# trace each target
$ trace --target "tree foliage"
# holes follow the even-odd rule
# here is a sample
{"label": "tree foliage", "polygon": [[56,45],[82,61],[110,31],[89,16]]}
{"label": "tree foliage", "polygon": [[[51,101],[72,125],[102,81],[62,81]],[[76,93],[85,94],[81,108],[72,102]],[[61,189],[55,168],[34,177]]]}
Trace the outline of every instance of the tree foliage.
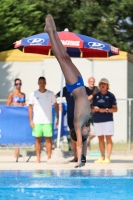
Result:
{"label": "tree foliage", "polygon": [[1,0],[0,13],[0,51],[8,50],[13,48],[13,44],[15,41],[25,37],[43,32],[45,21],[46,15],[50,13],[54,16],[55,21],[57,25],[57,30],[63,30],[67,28],[71,31],[79,33],[90,36],[111,44],[118,47],[123,50],[133,53],[133,10],[132,12],[133,4],[133,0],[70,0],[22,0],[24,1],[16,0]]}

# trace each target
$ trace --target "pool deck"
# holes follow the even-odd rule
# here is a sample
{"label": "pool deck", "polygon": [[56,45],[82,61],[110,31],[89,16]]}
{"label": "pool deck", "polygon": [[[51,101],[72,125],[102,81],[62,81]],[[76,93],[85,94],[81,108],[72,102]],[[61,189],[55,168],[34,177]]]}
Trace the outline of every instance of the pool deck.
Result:
{"label": "pool deck", "polygon": [[[14,151],[12,150],[0,150],[0,170],[59,170],[77,170],[74,167],[76,163],[72,163],[70,162],[67,164],[58,164],[56,163],[52,164],[48,164],[47,161],[46,153],[43,154],[41,158],[41,163],[36,163],[36,156],[34,155],[30,158],[29,162],[25,162],[24,163],[23,158],[19,158],[18,162],[16,162],[16,160],[13,156]],[[97,169],[97,170],[102,169],[118,169],[116,170],[123,169],[133,169],[133,151],[129,151],[131,152],[113,152],[111,158],[111,163],[109,164],[95,164],[94,161],[95,160],[99,158],[99,156],[93,155],[95,156],[90,156],[88,151],[87,158],[87,162],[85,166],[81,168],[78,168],[78,170],[88,170]],[[69,161],[73,158],[71,154],[71,153],[65,155],[65,159]],[[26,159],[28,159],[28,156],[26,156]]]}

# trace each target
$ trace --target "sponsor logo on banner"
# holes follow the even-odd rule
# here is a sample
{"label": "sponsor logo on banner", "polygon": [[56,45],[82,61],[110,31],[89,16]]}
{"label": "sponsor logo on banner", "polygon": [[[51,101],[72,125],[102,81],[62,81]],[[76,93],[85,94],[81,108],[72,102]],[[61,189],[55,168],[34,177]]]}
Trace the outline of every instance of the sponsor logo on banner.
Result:
{"label": "sponsor logo on banner", "polygon": [[42,44],[45,40],[41,38],[34,38],[32,39],[28,39],[27,42],[31,44],[29,45],[42,45]]}
{"label": "sponsor logo on banner", "polygon": [[76,41],[68,40],[61,40],[62,44],[65,46],[72,46],[79,47],[80,45],[80,41]]}
{"label": "sponsor logo on banner", "polygon": [[88,45],[90,48],[95,49],[102,49],[106,46],[104,44],[97,42],[89,42]]}
{"label": "sponsor logo on banner", "polygon": [[119,50],[118,48],[111,46],[111,52],[118,54]]}

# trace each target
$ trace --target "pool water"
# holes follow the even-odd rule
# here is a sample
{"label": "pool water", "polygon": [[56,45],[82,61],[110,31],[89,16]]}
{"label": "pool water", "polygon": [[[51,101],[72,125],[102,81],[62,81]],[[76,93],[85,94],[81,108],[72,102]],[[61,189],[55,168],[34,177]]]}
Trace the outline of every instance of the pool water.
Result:
{"label": "pool water", "polygon": [[21,171],[15,170],[17,171],[0,171],[0,199],[3,200],[40,200],[38,199],[47,200],[90,200],[88,199],[95,200],[133,200],[133,170],[73,170],[47,170],[41,171],[43,170],[33,171]]}

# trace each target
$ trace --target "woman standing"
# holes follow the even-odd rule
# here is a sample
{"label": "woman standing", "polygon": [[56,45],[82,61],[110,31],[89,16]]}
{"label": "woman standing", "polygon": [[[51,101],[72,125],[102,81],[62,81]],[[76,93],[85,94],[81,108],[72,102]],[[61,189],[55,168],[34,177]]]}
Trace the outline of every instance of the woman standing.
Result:
{"label": "woman standing", "polygon": [[[25,103],[25,94],[21,92],[22,81],[18,78],[17,77],[14,81],[15,91],[11,92],[8,97],[6,105],[8,106],[12,105],[13,106],[23,106],[27,105]],[[16,148],[14,154],[14,155],[17,159],[18,156],[22,156],[20,155],[19,154],[19,148]]]}
{"label": "woman standing", "polygon": [[[110,157],[112,150],[113,143],[112,142],[112,137],[114,134],[114,130],[113,113],[116,112],[117,112],[117,105],[115,96],[110,92],[108,91],[109,89],[109,83],[107,79],[106,78],[102,78],[99,83],[100,92],[95,95],[93,99],[92,108],[92,112],[94,112],[94,132],[95,136],[98,136],[100,152],[101,152],[101,158],[95,161],[95,163],[99,163],[108,164],[110,163]],[[106,139],[107,147],[107,156],[105,159],[105,145],[104,138]]]}

